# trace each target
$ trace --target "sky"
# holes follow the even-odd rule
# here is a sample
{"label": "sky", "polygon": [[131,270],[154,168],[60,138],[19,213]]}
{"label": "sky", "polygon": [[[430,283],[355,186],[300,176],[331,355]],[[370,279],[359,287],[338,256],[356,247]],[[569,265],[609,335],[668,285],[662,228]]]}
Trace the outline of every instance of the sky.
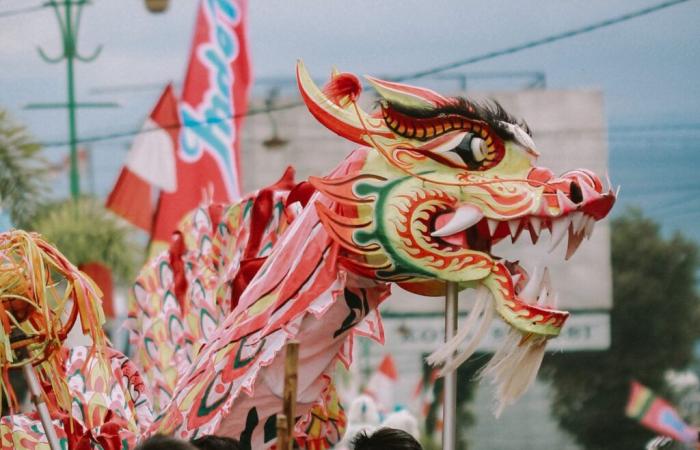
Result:
{"label": "sky", "polygon": [[[598,88],[604,92],[610,140],[610,174],[615,184],[622,184],[619,212],[632,203],[639,206],[661,223],[666,234],[679,230],[700,243],[700,182],[697,173],[700,163],[700,2],[694,0],[602,30],[451,71],[463,73],[530,71],[545,73],[548,89]],[[254,72],[258,80],[293,77],[296,58],[303,58],[314,76],[325,77],[333,66],[353,73],[398,76],[496,50],[603,20],[659,3],[647,0],[473,1],[259,0],[250,2],[249,36]],[[139,128],[160,90],[146,87],[180,80],[184,74],[196,4],[196,0],[172,0],[168,12],[158,15],[148,14],[141,0],[96,0],[84,10],[78,50],[87,56],[101,43],[105,48],[94,63],[76,63],[79,101],[116,101],[120,108],[80,111],[78,120],[80,137]],[[65,67],[44,63],[35,51],[39,45],[52,57],[59,53],[58,27],[51,10],[44,10],[0,18],[0,107],[6,108],[42,142],[65,142],[67,117],[64,111],[28,110],[23,107],[32,102],[65,101]],[[130,139],[118,139],[94,145],[97,193],[104,193],[110,187]],[[527,82],[522,79],[469,81],[469,89],[519,89]],[[41,0],[0,0],[0,13],[41,4]],[[66,146],[47,147],[48,157],[57,161],[65,156]],[[414,83],[442,87],[448,82],[425,79]],[[67,184],[58,180],[57,191],[67,190]],[[141,89],[123,89],[135,85]]]}

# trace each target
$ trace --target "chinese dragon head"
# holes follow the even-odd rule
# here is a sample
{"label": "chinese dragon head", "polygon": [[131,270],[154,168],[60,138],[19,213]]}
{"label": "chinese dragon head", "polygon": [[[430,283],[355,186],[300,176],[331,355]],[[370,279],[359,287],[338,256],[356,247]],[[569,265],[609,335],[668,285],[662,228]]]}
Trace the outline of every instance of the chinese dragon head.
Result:
{"label": "chinese dragon head", "polygon": [[[590,237],[596,221],[603,219],[614,205],[616,194],[591,171],[579,168],[557,176],[550,170],[536,165],[539,154],[527,123],[515,119],[496,102],[479,104],[463,98],[448,98],[430,90],[366,77],[379,95],[377,111],[369,115],[357,105],[362,85],[353,74],[335,72],[326,87],[319,90],[300,61],[297,68],[297,78],[304,102],[318,121],[342,137],[369,148],[360,169],[340,178],[311,178],[312,185],[335,202],[334,208],[316,204],[323,226],[343,248],[342,263],[349,270],[374,279],[395,282],[407,290],[424,295],[443,295],[446,281],[457,282],[461,288],[476,288],[479,293],[468,324],[453,340],[430,356],[429,362],[445,364],[442,372],[454,369],[472,354],[495,312],[511,327],[510,335],[484,372],[496,378],[502,406],[520,395],[535,376],[547,340],[558,335],[569,314],[556,309],[557,300],[546,268],[528,273],[519,263],[503,260],[490,252],[494,244],[509,237],[514,241],[527,234],[535,243],[544,230],[551,232],[552,248],[568,238],[566,259],[572,256],[585,237]],[[455,358],[451,356],[472,332],[465,349]]]}

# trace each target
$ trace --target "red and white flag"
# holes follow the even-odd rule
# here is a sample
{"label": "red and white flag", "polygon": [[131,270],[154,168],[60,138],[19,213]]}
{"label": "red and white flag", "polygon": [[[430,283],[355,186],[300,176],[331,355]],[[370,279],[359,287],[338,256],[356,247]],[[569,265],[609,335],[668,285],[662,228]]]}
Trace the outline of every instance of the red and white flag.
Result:
{"label": "red and white flag", "polygon": [[179,220],[202,201],[204,192],[208,193],[214,202],[231,202],[241,197],[240,158],[240,131],[247,105],[251,76],[246,34],[247,4],[245,0],[209,0],[200,2],[187,72],[184,82],[179,111],[182,123],[177,150],[176,166],[177,184],[175,191],[162,193],[159,200],[152,236],[153,241],[168,241]]}
{"label": "red and white flag", "polygon": [[126,157],[125,163],[113,188],[107,199],[106,206],[139,228],[150,233],[153,227],[153,219],[154,213],[153,198],[158,189],[163,192],[175,192],[177,186],[176,167],[176,150],[180,128],[177,101],[172,86],[168,84],[144,124],[140,133],[136,136]]}
{"label": "red and white flag", "polygon": [[392,410],[394,406],[394,389],[395,385],[398,380],[398,373],[393,359],[391,355],[385,355],[374,374],[370,378],[365,389],[365,393],[373,398],[381,409],[386,412]]}
{"label": "red and white flag", "polygon": [[[163,127],[162,131],[142,133],[137,136],[124,168],[108,201],[108,206],[137,226],[151,233],[151,243],[167,243],[181,218],[201,203],[206,192],[214,202],[232,202],[241,197],[240,158],[240,131],[247,106],[251,75],[246,32],[247,0],[202,0],[198,7],[191,50],[181,98],[177,102],[170,86],[164,93],[144,128]],[[168,109],[168,127],[153,116],[159,109]],[[159,189],[157,207],[152,206],[153,189]]]}

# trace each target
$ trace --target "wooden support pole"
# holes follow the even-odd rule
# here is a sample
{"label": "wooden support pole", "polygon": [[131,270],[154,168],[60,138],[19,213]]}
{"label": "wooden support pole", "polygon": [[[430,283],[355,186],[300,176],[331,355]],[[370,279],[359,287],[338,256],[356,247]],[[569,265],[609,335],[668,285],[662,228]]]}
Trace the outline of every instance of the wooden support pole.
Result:
{"label": "wooden support pole", "polygon": [[290,441],[287,426],[287,418],[285,414],[279,414],[276,419],[277,439],[276,448],[282,450],[286,450],[289,446]]}
{"label": "wooden support pole", "polygon": [[287,438],[285,448],[281,444],[278,448],[281,450],[292,450],[294,427],[295,427],[296,407],[296,403],[298,384],[298,370],[299,342],[291,340],[286,344],[285,367],[285,378],[283,396],[283,410],[286,417],[286,433]]}

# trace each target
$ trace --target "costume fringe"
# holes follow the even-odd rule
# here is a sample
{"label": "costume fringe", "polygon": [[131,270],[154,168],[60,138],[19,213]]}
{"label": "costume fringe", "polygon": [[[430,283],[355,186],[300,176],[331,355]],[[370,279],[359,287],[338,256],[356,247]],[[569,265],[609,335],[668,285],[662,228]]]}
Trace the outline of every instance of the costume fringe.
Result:
{"label": "costume fringe", "polygon": [[[498,418],[505,407],[515,402],[533,383],[544,356],[547,339],[539,336],[525,335],[514,329],[510,329],[506,337],[489,362],[480,372],[479,379],[488,378],[496,390],[496,404],[494,412]],[[475,304],[466,321],[459,329],[457,334],[427,357],[427,362],[433,366],[442,365],[439,376],[443,376],[455,370],[473,355],[488,332],[496,314],[492,294],[486,287],[480,286],[477,291]],[[465,344],[464,348],[459,350]]]}

